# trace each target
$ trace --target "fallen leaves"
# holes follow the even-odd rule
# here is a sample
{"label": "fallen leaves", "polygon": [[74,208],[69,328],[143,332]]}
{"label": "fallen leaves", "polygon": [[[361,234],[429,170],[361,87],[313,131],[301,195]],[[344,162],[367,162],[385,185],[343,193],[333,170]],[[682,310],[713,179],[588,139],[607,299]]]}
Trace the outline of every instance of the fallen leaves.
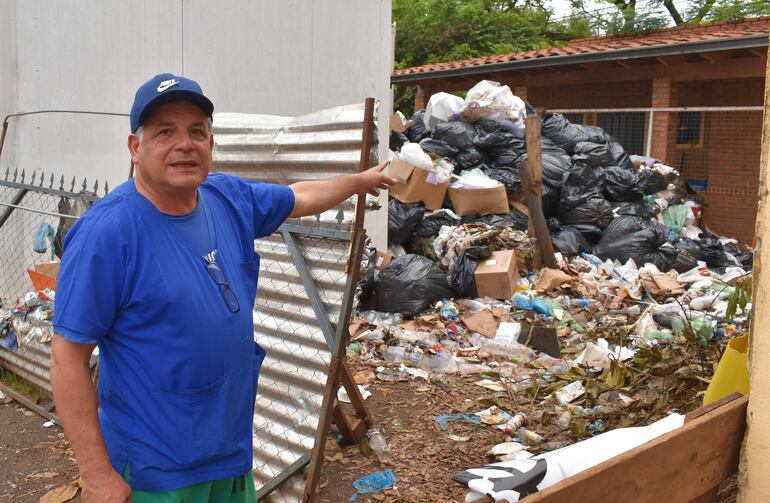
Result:
{"label": "fallen leaves", "polygon": [[76,479],[53,489],[48,492],[39,499],[39,503],[65,503],[72,500],[77,494],[80,488],[80,479]]}

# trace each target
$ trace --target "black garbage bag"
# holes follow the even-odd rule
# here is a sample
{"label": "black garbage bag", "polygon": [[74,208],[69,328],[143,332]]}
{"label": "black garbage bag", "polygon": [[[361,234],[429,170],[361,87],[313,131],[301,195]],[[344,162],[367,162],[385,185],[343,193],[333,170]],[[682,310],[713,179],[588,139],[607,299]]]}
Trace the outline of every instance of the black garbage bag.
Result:
{"label": "black garbage bag", "polygon": [[582,161],[593,167],[613,165],[616,161],[605,143],[583,142],[578,142],[573,149],[573,161]]}
{"label": "black garbage bag", "polygon": [[501,168],[516,168],[516,164],[518,160],[521,156],[518,152],[514,150],[510,150],[502,153],[496,156],[492,161],[488,163],[490,167]]}
{"label": "black garbage bag", "polygon": [[614,160],[613,164],[622,168],[631,169],[636,169],[634,164],[630,157],[626,152],[621,144],[613,137],[605,132],[604,139]]}
{"label": "black garbage bag", "polygon": [[484,259],[488,258],[492,253],[491,247],[487,246],[475,246],[468,248],[463,252],[455,263],[450,275],[450,284],[457,297],[466,298],[474,298],[478,297],[475,281],[474,274],[479,262]]}
{"label": "black garbage bag", "polygon": [[576,256],[583,252],[587,253],[591,253],[591,247],[581,232],[572,227],[563,227],[557,219],[551,218],[548,223],[551,234],[551,239],[556,250],[560,252],[565,256]]}
{"label": "black garbage bag", "polygon": [[563,227],[566,229],[571,229],[575,231],[580,233],[588,243],[592,245],[598,243],[602,239],[603,235],[603,229],[595,225],[589,224],[574,224]]}
{"label": "black garbage bag", "polygon": [[563,204],[564,198],[561,199],[557,212],[559,220],[566,225],[572,225],[587,224],[595,226],[601,229],[605,228],[611,221],[613,217],[612,211],[609,202],[601,196],[593,196],[571,208]]}
{"label": "black garbage bag", "polygon": [[707,266],[711,268],[717,268],[724,267],[727,263],[727,258],[725,254],[723,246],[718,238],[703,235],[699,241],[692,240],[684,238],[676,242],[674,246],[681,252],[692,257],[697,260],[706,262]]}
{"label": "black garbage bag", "polygon": [[744,268],[752,269],[753,264],[753,254],[751,250],[738,247],[735,243],[728,243],[724,245],[724,251],[733,255]]}
{"label": "black garbage bag", "polygon": [[454,147],[459,151],[463,151],[468,150],[474,146],[473,142],[475,133],[474,126],[469,123],[461,121],[440,122],[434,129],[432,139],[440,140]]}
{"label": "black garbage bag", "polygon": [[668,229],[656,222],[650,222],[647,227],[623,236],[614,240],[603,239],[600,243],[593,248],[593,254],[602,259],[618,260],[623,263],[630,258],[640,267],[646,263],[653,263],[663,272],[669,271],[676,260],[677,251],[667,240]]}
{"label": "black garbage bag", "polygon": [[494,227],[504,226],[516,230],[526,231],[528,228],[528,218],[524,213],[513,207],[507,214],[497,214],[481,216],[477,214],[464,216],[462,219],[462,224],[471,224],[482,223]]}
{"label": "black garbage bag", "polygon": [[648,219],[652,218],[653,214],[652,208],[643,201],[630,201],[626,202],[621,202],[611,203],[613,213],[619,216],[626,215],[636,216]]}
{"label": "black garbage bag", "polygon": [[561,191],[559,187],[553,187],[545,183],[541,184],[542,191],[541,198],[543,214],[547,218],[555,217],[557,215]]}
{"label": "black garbage bag", "polygon": [[638,179],[637,183],[643,192],[643,193],[648,195],[655,194],[664,190],[668,187],[668,182],[664,176],[657,172],[645,169],[645,170],[638,170]]}
{"label": "black garbage bag", "polygon": [[445,210],[438,210],[429,214],[425,215],[423,219],[417,227],[415,233],[415,237],[429,237],[438,235],[439,232],[442,226],[456,226],[461,224],[461,220],[454,217]]}
{"label": "black garbage bag", "polygon": [[472,145],[469,149],[461,151],[453,158],[457,169],[460,171],[470,169],[487,161],[488,157],[482,150]]}
{"label": "black garbage bag", "polygon": [[422,221],[425,211],[424,203],[402,203],[395,199],[390,199],[388,206],[388,241],[400,244],[407,244],[412,240],[415,230]]}
{"label": "black garbage bag", "polygon": [[368,304],[371,299],[374,292],[378,272],[374,266],[376,263],[376,247],[372,247],[367,250],[367,255],[369,259],[369,267],[366,274],[359,282],[360,291],[359,304],[361,306]]}
{"label": "black garbage bag", "polygon": [[585,164],[580,163],[575,165],[572,169],[565,174],[562,183],[560,206],[567,210],[571,209],[585,202],[589,199],[598,197],[602,197],[602,184],[600,179],[594,169]]}
{"label": "black garbage bag", "polygon": [[475,125],[475,134],[473,142],[476,146],[491,153],[496,155],[513,150],[519,153],[520,155],[526,152],[526,142],[522,139],[516,137],[512,131],[498,121],[489,119],[485,119],[477,122]]}
{"label": "black garbage bag", "polygon": [[407,143],[409,140],[407,136],[402,133],[392,130],[390,134],[389,145],[390,150],[395,152],[399,152],[404,143]]}
{"label": "black garbage bag", "polygon": [[505,187],[507,195],[515,195],[521,192],[522,188],[522,184],[518,169],[514,167],[510,168],[509,167],[497,168],[488,167],[483,170],[489,178],[501,182]]}
{"label": "black garbage bag", "polygon": [[415,315],[423,311],[440,299],[453,297],[453,292],[447,280],[446,273],[430,259],[419,255],[408,254],[393,259],[389,265],[378,274],[375,284],[375,303],[377,311],[386,312],[398,312],[408,316]]}
{"label": "black garbage bag", "polygon": [[546,138],[541,138],[541,153],[543,173],[543,181],[554,188],[560,188],[565,175],[570,169],[572,165],[571,159],[565,150],[559,147]]}
{"label": "black garbage bag", "polygon": [[427,153],[432,153],[442,157],[454,158],[459,152],[456,148],[443,141],[430,138],[422,139],[419,144],[423,151]]}
{"label": "black garbage bag", "polygon": [[599,128],[587,126],[572,124],[561,114],[556,113],[551,115],[545,116],[542,121],[541,132],[542,136],[549,139],[569,153],[573,153],[575,146],[581,142],[604,143],[603,131]]}
{"label": "black garbage bag", "polygon": [[411,143],[418,143],[425,138],[430,137],[430,132],[427,128],[424,122],[425,109],[423,109],[414,113],[411,119],[412,123],[405,133]]}
{"label": "black garbage bag", "polygon": [[644,188],[639,185],[639,172],[635,169],[628,169],[617,166],[609,166],[596,169],[603,180],[603,191],[606,198],[611,201],[620,202],[642,200],[644,193]]}
{"label": "black garbage bag", "polygon": [[600,243],[616,241],[624,236],[641,230],[650,226],[652,222],[649,220],[637,216],[625,215],[621,215],[612,220],[604,230],[603,236]]}
{"label": "black garbage bag", "polygon": [[683,273],[691,270],[697,266],[697,260],[693,256],[688,253],[679,251],[676,256],[674,263],[672,265],[672,269],[680,273]]}

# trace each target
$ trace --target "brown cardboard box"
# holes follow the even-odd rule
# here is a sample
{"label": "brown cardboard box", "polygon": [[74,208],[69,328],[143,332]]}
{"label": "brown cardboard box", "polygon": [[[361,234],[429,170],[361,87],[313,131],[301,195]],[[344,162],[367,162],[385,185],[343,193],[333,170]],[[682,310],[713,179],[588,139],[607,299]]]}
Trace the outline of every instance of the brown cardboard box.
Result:
{"label": "brown cardboard box", "polygon": [[51,262],[49,263],[45,263],[37,264],[27,270],[28,273],[36,291],[40,291],[48,288],[52,290],[56,290],[56,282],[59,270],[59,262]]}
{"label": "brown cardboard box", "polygon": [[515,250],[495,251],[488,259],[479,263],[476,269],[474,277],[479,297],[487,296],[498,299],[509,299],[512,297],[518,277],[518,271]]}
{"label": "brown cardboard box", "polygon": [[386,252],[382,252],[378,250],[376,253],[376,257],[375,268],[380,271],[386,267],[387,267],[394,257],[394,255],[390,253]]}
{"label": "brown cardboard box", "polygon": [[454,208],[454,212],[459,216],[464,216],[474,214],[478,214],[482,215],[508,213],[510,210],[506,191],[503,184],[493,188],[477,189],[455,188],[449,188],[449,197]]}
{"label": "brown cardboard box", "polygon": [[436,185],[434,174],[399,160],[395,160],[390,163],[389,170],[389,175],[396,179],[400,182],[390,187],[389,192],[391,196],[404,203],[423,202],[428,210],[437,210],[441,208],[450,181]]}
{"label": "brown cardboard box", "polygon": [[397,114],[390,115],[389,124],[390,130],[400,132],[398,133],[403,133],[407,130],[407,125],[402,119],[402,117]]}

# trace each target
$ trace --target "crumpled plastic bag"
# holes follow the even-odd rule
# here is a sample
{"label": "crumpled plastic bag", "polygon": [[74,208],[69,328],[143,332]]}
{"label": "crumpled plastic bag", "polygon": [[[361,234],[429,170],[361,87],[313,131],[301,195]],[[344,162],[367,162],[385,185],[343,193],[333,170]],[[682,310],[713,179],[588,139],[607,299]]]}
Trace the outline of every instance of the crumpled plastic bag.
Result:
{"label": "crumpled plastic bag", "polygon": [[488,246],[476,246],[465,249],[455,263],[450,275],[450,285],[459,298],[478,298],[478,293],[475,281],[475,271],[480,261],[489,257],[492,253],[492,249]]}
{"label": "crumpled plastic bag", "polygon": [[591,253],[591,246],[581,232],[573,227],[567,226],[568,227],[561,226],[557,219],[553,218],[549,220],[549,226],[551,234],[552,243],[557,250],[565,256],[576,256],[582,253]]}
{"label": "crumpled plastic bag", "polygon": [[418,143],[423,151],[437,155],[439,157],[453,158],[459,153],[458,149],[451,145],[443,141],[432,138],[425,138]]}
{"label": "crumpled plastic bag", "polygon": [[457,96],[444,92],[440,92],[431,96],[427,105],[424,117],[424,121],[427,128],[431,131],[435,131],[437,126],[443,122],[450,121],[452,117],[458,114],[463,105],[463,99]]}
{"label": "crumpled plastic bag", "polygon": [[517,168],[482,168],[489,178],[496,180],[504,185],[506,189],[506,193],[509,195],[515,195],[521,192],[522,188],[522,182]]}
{"label": "crumpled plastic bag", "polygon": [[463,151],[468,150],[474,147],[473,143],[475,132],[473,125],[463,121],[452,121],[450,122],[443,122],[437,125],[432,136],[434,140],[440,140],[450,145],[459,151]]}
{"label": "crumpled plastic bag", "polygon": [[415,315],[423,311],[440,299],[453,297],[453,291],[447,281],[445,272],[435,263],[431,259],[418,255],[408,254],[393,259],[389,265],[378,274],[375,285],[375,303],[377,311],[386,312],[397,312],[407,316]]}
{"label": "crumpled plastic bag", "polygon": [[461,219],[449,209],[441,209],[424,216],[423,219],[417,227],[415,233],[415,237],[429,237],[438,235],[439,232],[442,226],[456,226],[461,224]]}
{"label": "crumpled plastic bag", "polygon": [[513,94],[510,88],[491,81],[483,80],[476,84],[468,91],[463,105],[460,114],[464,119],[470,122],[476,122],[483,119],[503,119],[515,122],[526,115],[526,106],[523,100]]}
{"label": "crumpled plastic bag", "polygon": [[473,146],[468,149],[460,152],[455,156],[453,160],[459,170],[467,170],[484,164],[488,158],[487,154],[482,150],[474,146]]}
{"label": "crumpled plastic bag", "polygon": [[542,162],[543,182],[557,189],[561,187],[565,175],[571,169],[572,163],[571,159],[565,150],[561,148],[547,138],[541,138],[541,156]]}
{"label": "crumpled plastic bag", "polygon": [[413,166],[430,171],[433,171],[433,162],[430,156],[422,150],[421,146],[417,143],[410,143],[403,144],[397,158]]}
{"label": "crumpled plastic bag", "polygon": [[494,155],[500,155],[505,153],[512,152],[520,156],[526,153],[526,144],[524,140],[516,136],[514,132],[509,129],[503,121],[491,119],[485,119],[475,123],[474,145]]}
{"label": "crumpled plastic bag", "polygon": [[648,227],[622,236],[616,239],[602,239],[599,244],[594,247],[593,254],[602,259],[618,260],[622,262],[632,258],[637,264],[653,263],[663,272],[670,270],[676,259],[677,252],[667,240],[667,229],[656,222],[650,222]]}
{"label": "crumpled plastic bag", "polygon": [[542,121],[541,133],[543,137],[547,138],[555,144],[569,153],[573,153],[576,146],[579,142],[605,143],[604,131],[600,128],[593,126],[587,126],[570,123],[562,114],[557,113],[545,116]]}
{"label": "crumpled plastic bag", "polygon": [[388,204],[388,238],[389,242],[401,244],[407,244],[411,242],[415,231],[423,219],[425,208],[423,203],[403,203],[395,199],[391,199]]}
{"label": "crumpled plastic bag", "polygon": [[425,111],[424,109],[414,113],[411,119],[412,124],[406,131],[405,133],[411,143],[418,143],[423,139],[430,136],[430,132],[427,128],[424,122]]}

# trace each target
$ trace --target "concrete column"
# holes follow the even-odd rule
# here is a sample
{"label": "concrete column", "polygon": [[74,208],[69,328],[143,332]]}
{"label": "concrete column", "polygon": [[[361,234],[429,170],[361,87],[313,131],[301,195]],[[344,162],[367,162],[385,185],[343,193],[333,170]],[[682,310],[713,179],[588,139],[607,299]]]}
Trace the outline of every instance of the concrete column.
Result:
{"label": "concrete column", "polygon": [[747,503],[770,501],[770,411],[770,327],[770,219],[768,201],[770,190],[770,66],[765,83],[764,117],[760,166],[759,200],[758,204],[753,275],[753,306],[749,352],[750,388],[747,423],[747,434],[741,459],[738,502]]}
{"label": "concrete column", "polygon": [[[674,143],[676,132],[676,114],[663,112],[655,112],[653,124],[652,143],[651,155],[671,165],[676,161],[673,159],[674,151]],[[675,90],[675,84],[671,78],[657,78],[653,80],[651,106],[654,108],[666,108],[676,106],[677,98]]]}

